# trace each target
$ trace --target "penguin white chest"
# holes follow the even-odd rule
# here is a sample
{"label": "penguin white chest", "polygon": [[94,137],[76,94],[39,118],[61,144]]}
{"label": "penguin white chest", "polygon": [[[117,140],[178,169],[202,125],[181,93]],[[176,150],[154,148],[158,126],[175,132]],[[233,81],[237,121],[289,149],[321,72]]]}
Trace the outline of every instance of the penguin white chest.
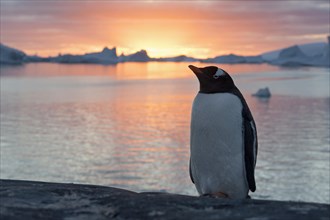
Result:
{"label": "penguin white chest", "polygon": [[191,171],[197,191],[201,194],[206,194],[220,192],[227,194],[232,198],[245,198],[248,193],[248,185],[246,175],[244,157],[244,137],[242,111],[243,107],[242,103],[238,97],[230,93],[214,93],[210,94],[198,93],[194,101],[192,110],[191,127]]}

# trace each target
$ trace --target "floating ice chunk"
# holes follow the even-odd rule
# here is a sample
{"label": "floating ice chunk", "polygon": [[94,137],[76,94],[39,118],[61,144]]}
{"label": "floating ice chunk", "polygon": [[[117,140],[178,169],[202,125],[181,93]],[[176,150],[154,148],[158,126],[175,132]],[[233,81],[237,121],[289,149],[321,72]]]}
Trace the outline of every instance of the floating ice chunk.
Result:
{"label": "floating ice chunk", "polygon": [[262,88],[258,90],[255,94],[251,94],[254,96],[263,98],[267,98],[271,97],[271,95],[270,91],[268,87],[264,87],[266,88]]}

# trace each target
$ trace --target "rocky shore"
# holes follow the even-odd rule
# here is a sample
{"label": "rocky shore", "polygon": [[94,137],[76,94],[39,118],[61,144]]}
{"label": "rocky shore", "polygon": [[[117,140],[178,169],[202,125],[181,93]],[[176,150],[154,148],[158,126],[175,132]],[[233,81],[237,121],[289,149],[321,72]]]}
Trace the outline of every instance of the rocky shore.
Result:
{"label": "rocky shore", "polygon": [[164,193],[156,193],[152,192],[144,193],[138,193],[121,189],[109,187],[89,185],[54,183],[12,180],[0,180],[0,219],[22,219],[26,220],[31,219],[64,219],[68,220],[75,219],[86,219],[91,220],[96,219],[100,220],[105,219],[177,219],[240,219],[255,220],[290,219],[309,220],[313,219],[328,220],[330,215],[330,205],[325,204],[263,200],[248,199],[242,200],[219,199],[203,197],[198,197]]}

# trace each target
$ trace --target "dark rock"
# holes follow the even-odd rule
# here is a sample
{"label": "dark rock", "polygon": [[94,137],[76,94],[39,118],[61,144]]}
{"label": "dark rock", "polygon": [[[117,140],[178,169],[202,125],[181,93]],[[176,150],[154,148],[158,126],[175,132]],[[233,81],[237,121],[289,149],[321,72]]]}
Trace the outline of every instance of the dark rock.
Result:
{"label": "dark rock", "polygon": [[219,199],[203,197],[197,197],[164,193],[137,193],[125,190],[109,187],[73,184],[50,183],[26,181],[6,180],[0,180],[0,194],[1,198],[0,213],[1,219],[86,219],[234,219],[261,219],[265,219],[269,220],[276,219],[329,219],[330,210],[330,206],[325,204],[258,200],[250,199],[241,200]]}

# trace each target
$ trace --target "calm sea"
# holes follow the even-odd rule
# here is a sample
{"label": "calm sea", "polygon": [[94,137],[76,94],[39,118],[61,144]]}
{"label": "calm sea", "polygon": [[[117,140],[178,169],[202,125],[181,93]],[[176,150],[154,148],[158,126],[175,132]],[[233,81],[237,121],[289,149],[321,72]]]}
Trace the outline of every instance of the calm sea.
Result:
{"label": "calm sea", "polygon": [[[193,195],[197,195],[194,185],[190,181],[188,169],[189,153],[189,127],[192,101],[198,90],[198,81],[187,67],[188,63],[127,63],[114,66],[90,65],[73,65],[43,63],[1,68],[1,178],[108,185],[138,191],[162,191]],[[292,200],[330,203],[329,104],[329,69],[317,68],[282,68],[266,65],[220,65],[231,74],[237,85],[245,96],[255,118],[259,137],[259,152],[256,170],[257,192],[251,194],[252,198],[283,200]],[[250,95],[265,86],[269,87],[273,95],[270,99],[258,99]]]}

